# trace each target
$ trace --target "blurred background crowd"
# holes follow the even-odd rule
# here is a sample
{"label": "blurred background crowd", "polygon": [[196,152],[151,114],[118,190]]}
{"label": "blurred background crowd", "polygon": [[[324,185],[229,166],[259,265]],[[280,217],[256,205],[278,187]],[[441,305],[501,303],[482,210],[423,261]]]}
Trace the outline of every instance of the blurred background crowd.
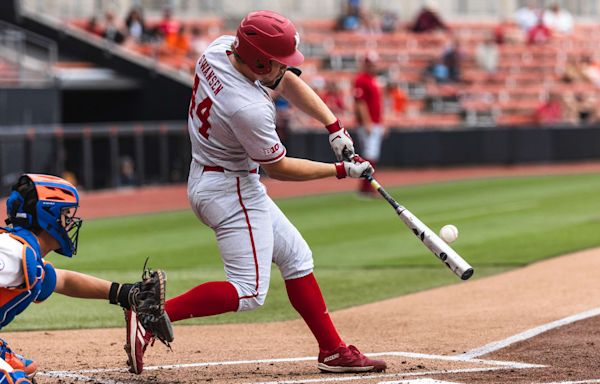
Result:
{"label": "blurred background crowd", "polygon": [[[188,161],[181,148],[187,144],[185,119],[196,62],[211,41],[223,34],[234,34],[241,17],[251,10],[268,8],[290,17],[300,33],[300,48],[306,58],[302,66],[302,76],[350,130],[374,122],[383,127],[385,137],[411,132],[442,132],[507,128],[592,128],[600,125],[600,0],[499,0],[491,3],[473,0],[323,0],[316,2],[249,0],[5,0],[0,6],[15,5],[0,12],[0,29],[0,169],[4,175],[37,164],[49,169],[58,160],[58,170],[68,169],[89,188],[143,184],[151,180],[183,181]],[[309,135],[323,133],[323,128],[274,94],[279,134],[291,151],[310,158],[321,154]],[[431,164],[442,160],[407,151],[392,153],[384,149],[382,164]],[[360,79],[372,79],[376,96],[366,101]],[[548,138],[546,152],[533,157],[540,159],[568,155],[555,149]],[[521,153],[507,147],[496,162]],[[16,147],[9,125],[24,138]],[[101,176],[101,167],[108,162],[110,171]],[[21,15],[11,19],[8,11],[16,9]],[[407,135],[388,142],[406,143]],[[368,115],[364,115],[363,103],[367,103]],[[468,163],[469,157],[454,160]],[[17,153],[23,160],[14,161]]]}

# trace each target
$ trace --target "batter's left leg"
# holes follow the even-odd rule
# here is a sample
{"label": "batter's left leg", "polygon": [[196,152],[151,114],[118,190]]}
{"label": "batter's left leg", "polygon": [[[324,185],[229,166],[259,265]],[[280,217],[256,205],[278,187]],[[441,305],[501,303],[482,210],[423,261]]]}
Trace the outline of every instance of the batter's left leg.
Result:
{"label": "batter's left leg", "polygon": [[366,357],[355,347],[344,343],[335,327],[329,314],[319,286],[312,271],[313,267],[312,252],[299,232],[289,221],[277,206],[271,200],[271,217],[273,222],[274,244],[274,261],[280,269],[285,282],[289,299],[292,305],[302,317],[317,340],[319,345],[318,367],[321,371],[341,373],[352,372],[366,372],[381,371],[386,369],[386,362],[379,360],[373,360]]}
{"label": "batter's left leg", "polygon": [[292,305],[304,320],[317,340],[321,351],[333,350],[341,346],[345,346],[330,317],[321,291],[312,271],[313,267],[312,253],[308,245],[299,232],[271,199],[271,218],[273,223],[274,243],[274,263],[277,264],[285,281],[288,297]]}

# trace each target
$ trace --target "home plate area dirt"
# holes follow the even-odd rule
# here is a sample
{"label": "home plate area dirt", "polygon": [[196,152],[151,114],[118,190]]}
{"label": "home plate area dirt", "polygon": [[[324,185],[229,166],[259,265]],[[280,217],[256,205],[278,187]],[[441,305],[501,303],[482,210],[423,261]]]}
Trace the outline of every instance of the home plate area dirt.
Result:
{"label": "home plate area dirt", "polygon": [[157,343],[146,352],[146,369],[139,377],[126,372],[123,348],[125,329],[108,329],[2,333],[23,354],[36,360],[40,368],[38,383],[87,383],[110,384],[146,383],[261,383],[282,384],[339,382],[400,384],[470,383],[600,383],[600,359],[597,352],[600,340],[600,286],[597,282],[597,272],[600,268],[600,249],[592,249],[547,260],[502,274],[429,290],[331,313],[334,321],[347,342],[355,343],[363,352],[386,360],[390,366],[386,372],[369,374],[319,374],[316,365],[316,347],[313,337],[301,320],[259,324],[235,324],[200,326],[175,325],[175,340],[172,351]]}
{"label": "home plate area dirt", "polygon": [[469,383],[589,383],[600,382],[598,347],[600,340],[600,317],[592,317],[546,332],[527,340],[520,342],[494,353],[466,361],[460,361],[460,356],[411,355],[411,353],[383,353],[377,357],[386,359],[390,367],[385,373],[339,374],[317,374],[314,361],[275,361],[266,358],[264,362],[254,361],[223,362],[219,365],[202,365],[165,368],[150,367],[140,377],[121,371],[99,371],[57,372],[58,378],[47,377],[47,373],[38,377],[38,383],[72,383],[85,382],[113,384],[122,383],[269,383],[316,383],[339,382],[400,384]]}

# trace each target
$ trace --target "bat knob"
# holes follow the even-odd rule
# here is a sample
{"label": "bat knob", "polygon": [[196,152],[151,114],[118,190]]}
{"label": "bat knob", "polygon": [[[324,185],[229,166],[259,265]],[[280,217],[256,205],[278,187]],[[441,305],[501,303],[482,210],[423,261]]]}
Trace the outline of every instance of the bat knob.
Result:
{"label": "bat knob", "polygon": [[468,280],[474,273],[474,272],[473,268],[469,268],[461,275],[461,279],[464,280]]}

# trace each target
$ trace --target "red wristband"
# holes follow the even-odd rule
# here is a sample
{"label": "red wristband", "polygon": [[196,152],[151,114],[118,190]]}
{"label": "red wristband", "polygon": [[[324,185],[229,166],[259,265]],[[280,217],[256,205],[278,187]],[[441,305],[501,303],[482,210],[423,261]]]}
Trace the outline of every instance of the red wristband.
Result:
{"label": "red wristband", "polygon": [[340,120],[338,119],[334,123],[327,125],[326,124],[326,128],[330,134],[333,133],[334,133],[344,128]]}
{"label": "red wristband", "polygon": [[335,163],[336,171],[336,176],[339,180],[340,179],[347,177],[347,173],[345,169],[344,164],[343,162],[337,162],[339,163]]}

